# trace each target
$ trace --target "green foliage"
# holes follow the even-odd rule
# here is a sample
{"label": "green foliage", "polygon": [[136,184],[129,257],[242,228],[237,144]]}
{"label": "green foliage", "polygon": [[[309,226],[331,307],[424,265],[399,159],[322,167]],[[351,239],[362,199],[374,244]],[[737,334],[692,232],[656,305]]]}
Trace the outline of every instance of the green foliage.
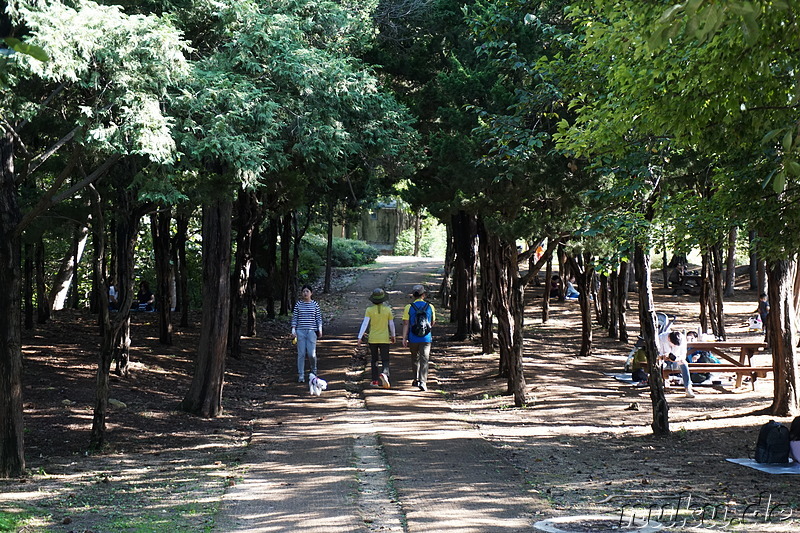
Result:
{"label": "green foliage", "polygon": [[0,511],[0,531],[18,531],[24,524],[28,517],[24,514],[20,513],[12,513],[4,511]]}
{"label": "green foliage", "polygon": [[[422,220],[421,226],[420,247],[419,253],[422,257],[443,258],[446,251],[446,227],[431,217],[427,217]],[[412,255],[414,251],[415,232],[414,228],[409,228],[400,233],[395,244],[394,253],[397,255]]]}
{"label": "green foliage", "polygon": [[[347,267],[362,266],[374,262],[379,253],[377,249],[369,245],[362,241],[349,239],[338,238],[334,238],[332,249],[332,267]],[[312,251],[320,258],[320,262],[323,266],[326,255],[327,241],[325,237],[317,235],[307,235],[303,237],[301,250],[307,249]]]}

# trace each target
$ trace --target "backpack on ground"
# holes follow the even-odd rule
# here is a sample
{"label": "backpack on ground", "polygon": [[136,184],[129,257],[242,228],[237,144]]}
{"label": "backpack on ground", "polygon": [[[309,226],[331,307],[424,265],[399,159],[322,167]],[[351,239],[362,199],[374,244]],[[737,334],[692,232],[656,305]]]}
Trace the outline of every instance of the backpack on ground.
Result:
{"label": "backpack on ground", "polygon": [[771,420],[762,426],[759,432],[755,453],[755,461],[759,463],[789,463],[790,444],[789,431],[784,425]]}
{"label": "backpack on ground", "polygon": [[411,332],[417,337],[426,337],[431,331],[431,324],[428,315],[428,308],[431,306],[425,301],[425,306],[421,309],[416,306],[417,305],[411,304],[415,311],[413,322],[411,326]]}

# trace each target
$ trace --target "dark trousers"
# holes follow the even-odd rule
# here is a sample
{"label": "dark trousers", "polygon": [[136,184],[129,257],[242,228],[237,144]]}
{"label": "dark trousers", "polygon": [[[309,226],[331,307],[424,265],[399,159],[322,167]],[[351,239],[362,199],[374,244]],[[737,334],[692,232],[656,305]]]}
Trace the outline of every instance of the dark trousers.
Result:
{"label": "dark trousers", "polygon": [[[389,350],[390,344],[376,344],[370,343],[369,347],[371,355],[371,369],[372,381],[378,381],[379,375],[382,372],[389,375],[389,363],[390,359]],[[379,358],[382,362],[382,370],[379,372],[377,364]]]}

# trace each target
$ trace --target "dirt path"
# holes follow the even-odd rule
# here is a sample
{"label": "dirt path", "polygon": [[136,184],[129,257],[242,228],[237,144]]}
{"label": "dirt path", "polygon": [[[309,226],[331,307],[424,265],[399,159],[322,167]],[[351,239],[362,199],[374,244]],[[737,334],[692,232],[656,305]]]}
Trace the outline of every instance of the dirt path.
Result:
{"label": "dirt path", "polygon": [[392,347],[392,389],[368,389],[369,376],[359,368],[351,368],[357,331],[371,288],[386,287],[398,320],[413,283],[425,282],[434,287],[439,262],[399,258],[382,258],[377,267],[364,272],[341,296],[341,311],[326,325],[326,339],[319,347],[321,375],[328,380],[328,389],[320,398],[310,396],[306,388],[290,380],[279,386],[278,398],[261,419],[253,421],[254,437],[242,465],[242,479],[225,494],[215,530],[220,531],[444,531],[453,532],[530,531],[532,516],[546,505],[526,489],[525,480],[475,429],[450,408],[436,386],[435,356],[431,390],[424,393],[411,388],[410,360],[401,346]]}

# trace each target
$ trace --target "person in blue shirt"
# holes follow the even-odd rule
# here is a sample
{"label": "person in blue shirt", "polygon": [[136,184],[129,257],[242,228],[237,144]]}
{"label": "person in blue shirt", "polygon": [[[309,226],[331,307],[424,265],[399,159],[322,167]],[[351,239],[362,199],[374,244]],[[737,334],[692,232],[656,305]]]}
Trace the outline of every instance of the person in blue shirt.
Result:
{"label": "person in blue shirt", "polygon": [[[435,311],[434,306],[425,301],[426,291],[424,285],[414,285],[412,289],[413,302],[405,306],[403,314],[403,347],[409,347],[414,371],[414,379],[411,385],[418,387],[420,391],[427,391],[428,368],[432,338],[430,329],[435,323]],[[423,313],[429,327],[425,335],[415,335],[415,327],[419,322],[417,315]]]}

